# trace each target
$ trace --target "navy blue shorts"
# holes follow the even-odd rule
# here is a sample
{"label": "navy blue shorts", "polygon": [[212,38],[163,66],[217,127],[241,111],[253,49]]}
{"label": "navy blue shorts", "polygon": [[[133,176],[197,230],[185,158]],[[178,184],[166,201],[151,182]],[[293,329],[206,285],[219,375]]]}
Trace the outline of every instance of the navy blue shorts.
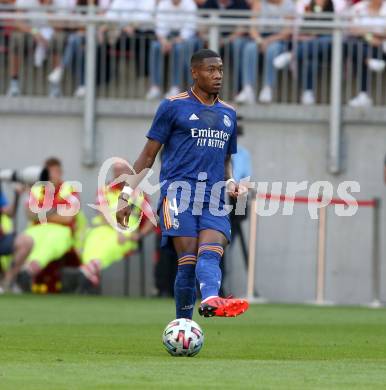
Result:
{"label": "navy blue shorts", "polygon": [[209,209],[209,204],[204,202],[201,215],[193,215],[193,211],[191,205],[184,211],[178,211],[175,198],[171,201],[165,196],[160,203],[159,211],[160,223],[162,234],[161,246],[167,245],[170,237],[198,237],[200,231],[208,229],[219,231],[227,238],[228,242],[230,242],[231,236],[231,227],[229,217],[228,215],[222,216],[213,215]]}
{"label": "navy blue shorts", "polygon": [[9,255],[13,253],[14,249],[14,245],[15,235],[13,234],[7,234],[3,235],[0,235],[0,256],[5,255]]}

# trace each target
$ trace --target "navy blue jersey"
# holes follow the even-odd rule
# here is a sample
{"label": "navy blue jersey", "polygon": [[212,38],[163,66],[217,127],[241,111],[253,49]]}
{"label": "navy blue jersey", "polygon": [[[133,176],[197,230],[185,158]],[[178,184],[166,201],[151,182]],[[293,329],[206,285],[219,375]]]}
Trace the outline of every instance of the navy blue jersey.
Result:
{"label": "navy blue jersey", "polygon": [[165,99],[159,107],[150,130],[147,134],[147,138],[159,141],[164,147],[161,158],[160,182],[167,181],[161,190],[161,194],[165,196],[170,183],[177,181],[185,181],[192,184],[192,190],[194,191],[194,183],[198,180],[200,171],[208,175],[199,177],[206,183],[205,198],[208,202],[212,187],[217,182],[225,181],[225,162],[226,156],[237,152],[237,120],[235,110],[230,106],[218,98],[212,106],[204,105],[191,89],[170,99]]}

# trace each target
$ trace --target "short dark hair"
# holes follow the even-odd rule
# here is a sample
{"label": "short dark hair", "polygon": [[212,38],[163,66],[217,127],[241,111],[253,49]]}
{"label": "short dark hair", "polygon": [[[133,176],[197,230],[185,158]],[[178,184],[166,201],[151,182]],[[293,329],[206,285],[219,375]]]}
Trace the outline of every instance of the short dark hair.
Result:
{"label": "short dark hair", "polygon": [[191,66],[197,65],[197,64],[201,63],[204,59],[209,58],[221,58],[219,54],[216,52],[212,50],[208,49],[200,49],[193,54],[191,58]]}
{"label": "short dark hair", "polygon": [[55,157],[51,157],[47,159],[46,160],[44,163],[44,168],[48,169],[49,168],[54,166],[58,166],[61,167],[62,165],[61,161],[57,158]]}

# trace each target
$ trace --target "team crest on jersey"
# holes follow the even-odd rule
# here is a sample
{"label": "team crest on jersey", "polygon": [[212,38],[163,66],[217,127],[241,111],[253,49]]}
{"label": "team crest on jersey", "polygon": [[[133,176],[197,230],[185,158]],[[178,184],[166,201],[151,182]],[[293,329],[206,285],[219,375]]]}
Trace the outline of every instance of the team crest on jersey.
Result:
{"label": "team crest on jersey", "polygon": [[179,220],[176,218],[175,217],[173,223],[173,227],[176,231],[179,227]]}
{"label": "team crest on jersey", "polygon": [[226,115],[224,115],[224,122],[225,126],[230,127],[231,127],[232,123],[230,118]]}

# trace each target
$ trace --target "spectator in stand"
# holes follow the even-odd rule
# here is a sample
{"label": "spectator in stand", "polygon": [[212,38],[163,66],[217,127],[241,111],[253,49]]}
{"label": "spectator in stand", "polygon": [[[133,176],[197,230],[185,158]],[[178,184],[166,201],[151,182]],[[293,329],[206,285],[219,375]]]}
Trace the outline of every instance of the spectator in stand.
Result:
{"label": "spectator in stand", "polygon": [[[232,30],[226,29],[222,29],[220,43],[221,54],[224,55],[227,49],[232,53],[232,59],[234,71],[234,81],[233,79],[234,88],[239,89],[240,81],[240,76],[239,71],[240,67],[241,45],[237,43],[243,38],[247,36],[248,29],[245,27],[237,27]],[[207,0],[205,1],[199,1],[200,8],[204,9],[224,11],[249,11],[253,0]],[[206,35],[207,32],[207,28],[199,32]],[[246,17],[244,16],[232,16],[234,19]],[[232,17],[227,14],[222,17]],[[235,25],[237,25],[237,21],[235,19]]]}
{"label": "spectator in stand", "polygon": [[386,52],[386,2],[382,0],[370,0],[368,1],[363,1],[353,6],[351,10],[352,16],[352,27],[350,31],[351,36],[346,45],[346,56],[348,46],[352,45],[353,51],[352,56],[349,60],[354,62],[354,68],[357,74],[361,73],[361,84],[359,94],[350,101],[349,105],[353,107],[365,107],[370,106],[374,103],[369,95],[369,79],[368,70],[377,73],[383,72],[385,68]]}
{"label": "spectator in stand", "polygon": [[[239,69],[235,66],[235,72],[241,73],[242,89],[240,93],[235,97],[235,101],[240,104],[254,104],[256,99],[255,94],[255,90],[258,67],[258,58],[259,54],[265,54],[265,64],[264,87],[261,92],[258,100],[263,103],[268,103],[272,101],[272,89],[276,81],[276,71],[272,64],[275,57],[288,48],[291,32],[291,28],[283,28],[271,29],[269,33],[261,32],[255,27],[251,27],[248,37],[244,37],[234,40],[235,54],[240,53]],[[252,10],[258,13],[262,17],[268,17],[283,18],[292,16],[295,12],[295,8],[292,0],[254,0]]]}
{"label": "spectator in stand", "polygon": [[[47,21],[41,20],[30,21],[16,21],[15,28],[11,35],[9,63],[11,80],[8,90],[7,95],[12,97],[21,95],[21,90],[19,78],[19,64],[20,56],[23,55],[25,47],[26,47],[31,36],[34,44],[34,66],[41,67],[46,59],[49,45],[54,36],[55,30]],[[17,12],[35,12],[40,9],[44,11],[44,7],[52,6],[58,8],[60,13],[66,9],[71,9],[74,5],[74,0],[16,0],[15,5]]]}
{"label": "spectator in stand", "polygon": [[[53,32],[51,28],[47,26],[47,23],[40,21],[21,21],[15,22],[15,27],[11,34],[10,41],[9,66],[11,79],[7,93],[7,96],[12,97],[19,96],[21,92],[19,77],[19,64],[20,56],[24,51],[25,43],[31,36],[35,45],[34,60],[34,66],[41,66],[45,58],[46,50],[49,41],[52,37]],[[15,0],[15,7],[18,13],[25,12],[31,12],[31,9],[37,9],[51,4],[51,0]]]}
{"label": "spectator in stand", "polygon": [[[2,25],[5,24],[3,20],[1,24],[0,22],[0,53],[7,53],[9,48],[8,32],[12,30],[10,26]],[[0,12],[13,12],[14,10],[14,6],[15,0],[0,0],[0,8],[1,6]]]}
{"label": "spectator in stand", "polygon": [[[301,29],[293,39],[297,41],[293,43],[293,52],[285,52],[274,58],[273,65],[277,70],[281,70],[290,64],[294,57],[296,57],[298,77],[301,83],[302,87],[301,103],[304,105],[314,105],[316,100],[314,91],[315,73],[323,58],[330,59],[331,51],[332,38],[330,34],[318,35],[307,29]],[[306,19],[312,14],[328,13],[333,14],[335,9],[333,0],[312,0],[309,2],[301,2],[302,5],[305,5],[305,9],[297,8],[299,14],[304,14],[303,18]],[[312,16],[313,21],[318,19]],[[322,20],[327,20],[324,16]]]}
{"label": "spectator in stand", "polygon": [[[66,69],[75,69],[75,79],[76,89],[74,93],[74,97],[83,98],[86,91],[85,86],[85,31],[83,28],[69,34],[66,41],[62,58],[59,63],[48,76],[48,82],[52,85],[54,90],[60,91],[60,85]],[[98,5],[102,12],[103,12],[109,4],[108,0],[100,0],[93,3]],[[77,0],[77,6],[81,7],[85,7],[90,4],[89,0]]]}
{"label": "spectator in stand", "polygon": [[171,86],[166,95],[166,97],[176,96],[182,90],[184,77],[190,81],[189,63],[191,55],[201,46],[201,42],[197,35],[196,16],[197,6],[194,0],[163,0],[157,5],[156,20],[156,33],[157,39],[151,43],[150,52],[150,72],[151,86],[146,96],[146,100],[152,100],[160,98],[164,81],[164,56],[170,53],[171,67]]}
{"label": "spectator in stand", "polygon": [[196,0],[197,5],[202,9],[208,9],[229,10],[246,10],[250,9],[250,5],[255,0]]}
{"label": "spectator in stand", "polygon": [[[336,14],[343,14],[348,11],[349,7],[356,2],[361,1],[363,0],[333,0],[333,6],[335,15]],[[296,3],[296,9],[298,14],[303,15],[305,11],[305,10],[310,9],[311,1],[313,0],[297,0]]]}
{"label": "spectator in stand", "polygon": [[[4,278],[3,287],[5,290],[9,290],[16,278],[19,286],[24,291],[31,291],[32,281],[37,274],[51,262],[60,258],[72,248],[74,244],[74,240],[78,232],[77,227],[78,218],[81,214],[74,216],[63,216],[58,214],[57,209],[57,205],[75,206],[79,202],[78,195],[70,184],[64,183],[62,176],[63,174],[61,162],[56,158],[51,158],[46,161],[44,166],[48,171],[49,180],[54,186],[53,202],[52,207],[47,213],[47,223],[40,223],[36,214],[31,211],[30,204],[40,207],[45,204],[50,195],[46,192],[46,188],[42,186],[34,186],[31,191],[29,202],[26,206],[27,215],[31,223],[30,227],[16,237],[16,243],[20,242],[22,244],[16,246],[14,257],[13,265],[6,273]],[[32,247],[30,244],[31,238],[33,242]]]}
{"label": "spectator in stand", "polygon": [[[143,76],[148,74],[148,55],[151,43],[155,38],[154,30],[152,27],[153,16],[156,9],[156,0],[143,0],[139,2],[136,0],[113,0],[106,13],[106,19],[114,19],[115,26],[103,25],[99,30],[99,43],[104,44],[107,42],[109,46],[124,55],[125,50],[129,50],[134,53],[133,57],[136,62],[137,74]],[[132,18],[130,24],[123,19]],[[141,62],[144,53],[144,63]]]}
{"label": "spectator in stand", "polygon": [[[69,31],[68,26],[68,22],[59,21],[51,22],[51,26],[54,30],[55,38],[55,44],[51,46],[51,50],[53,57],[52,61],[54,65],[58,65],[61,60],[61,51],[67,38]],[[77,5],[77,0],[52,0],[52,5],[55,9],[55,14],[68,14],[74,11]],[[60,86],[61,85],[49,83],[49,97],[60,97],[62,93]]]}

